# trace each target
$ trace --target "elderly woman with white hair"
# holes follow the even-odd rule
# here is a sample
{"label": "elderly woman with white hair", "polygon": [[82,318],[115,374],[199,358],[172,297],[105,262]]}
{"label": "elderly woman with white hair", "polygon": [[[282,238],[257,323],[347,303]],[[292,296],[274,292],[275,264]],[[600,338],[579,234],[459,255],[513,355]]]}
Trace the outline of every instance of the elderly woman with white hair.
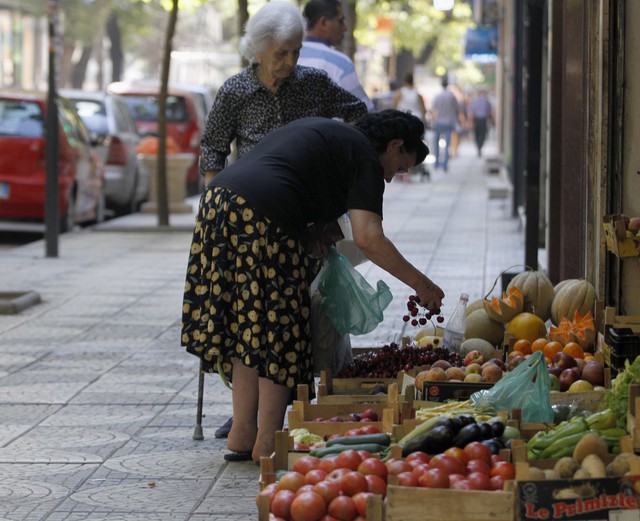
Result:
{"label": "elderly woman with white hair", "polygon": [[[220,88],[207,118],[207,124],[201,143],[200,171],[206,187],[226,165],[234,140],[238,159],[243,156],[266,135],[292,121],[307,117],[338,118],[350,123],[367,113],[367,107],[362,101],[333,82],[323,70],[296,65],[305,33],[306,23],[298,7],[291,3],[280,1],[270,1],[248,20],[240,45],[240,52],[250,63],[243,71],[229,78]],[[216,430],[215,437],[226,438],[232,427],[232,417],[227,422]],[[217,372],[217,368],[203,356],[201,367],[208,372]],[[251,459],[251,454],[239,452],[227,455],[227,459]]]}
{"label": "elderly woman with white hair", "polygon": [[205,179],[205,187],[225,167],[227,158],[231,152],[231,143],[236,140],[237,156],[241,157],[268,133],[292,121],[305,117],[339,118],[350,123],[368,112],[366,105],[356,97],[332,82],[324,71],[314,68],[299,66],[297,62],[305,33],[305,21],[300,11],[294,4],[280,1],[271,1],[263,7],[248,20],[240,45],[240,52],[250,63],[243,71],[231,77],[221,86],[207,119],[207,124],[201,144],[200,170]]}

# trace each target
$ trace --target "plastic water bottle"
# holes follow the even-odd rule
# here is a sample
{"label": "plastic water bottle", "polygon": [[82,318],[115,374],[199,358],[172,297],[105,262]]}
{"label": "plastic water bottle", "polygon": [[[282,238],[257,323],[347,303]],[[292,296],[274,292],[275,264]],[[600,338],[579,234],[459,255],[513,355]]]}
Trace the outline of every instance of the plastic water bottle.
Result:
{"label": "plastic water bottle", "polygon": [[469,297],[467,293],[462,293],[460,299],[447,323],[443,336],[443,347],[454,353],[459,353],[461,344],[464,339],[464,335],[466,322],[466,311]]}

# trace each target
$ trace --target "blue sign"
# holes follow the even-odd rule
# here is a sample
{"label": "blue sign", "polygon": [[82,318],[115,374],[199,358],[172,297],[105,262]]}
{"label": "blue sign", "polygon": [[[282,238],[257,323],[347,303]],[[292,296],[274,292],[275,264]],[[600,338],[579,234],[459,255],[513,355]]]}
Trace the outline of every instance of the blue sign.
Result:
{"label": "blue sign", "polygon": [[498,31],[497,27],[481,27],[483,28],[468,29],[466,34],[465,49],[465,57],[473,61],[478,61],[482,62],[493,61],[497,60],[498,44]]}

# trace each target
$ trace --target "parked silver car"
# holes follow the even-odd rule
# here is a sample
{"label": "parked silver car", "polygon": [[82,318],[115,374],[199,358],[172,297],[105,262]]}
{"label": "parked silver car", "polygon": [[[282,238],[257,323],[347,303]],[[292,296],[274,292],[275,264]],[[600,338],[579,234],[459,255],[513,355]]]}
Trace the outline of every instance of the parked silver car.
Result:
{"label": "parked silver car", "polygon": [[148,181],[143,170],[138,168],[136,147],[141,139],[126,102],[123,98],[116,94],[103,92],[88,92],[80,90],[61,89],[59,94],[69,100],[89,130],[92,139],[105,166],[105,190],[108,208],[119,214],[129,213],[137,210],[139,204],[148,198]]}

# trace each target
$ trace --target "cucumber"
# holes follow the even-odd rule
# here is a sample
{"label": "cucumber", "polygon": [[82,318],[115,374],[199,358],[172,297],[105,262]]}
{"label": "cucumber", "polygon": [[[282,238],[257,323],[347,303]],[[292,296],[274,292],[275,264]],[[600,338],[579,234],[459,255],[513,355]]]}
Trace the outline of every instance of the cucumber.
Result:
{"label": "cucumber", "polygon": [[391,439],[389,435],[385,433],[376,433],[374,434],[368,434],[349,436],[342,436],[334,438],[326,442],[326,446],[329,447],[337,444],[340,445],[355,445],[371,443],[389,446],[391,442]]}
{"label": "cucumber", "polygon": [[362,443],[360,444],[341,445],[337,444],[316,449],[312,449],[309,454],[316,457],[322,458],[331,455],[336,455],[347,450],[363,450],[373,454],[381,452],[388,448],[386,445],[371,443]]}

